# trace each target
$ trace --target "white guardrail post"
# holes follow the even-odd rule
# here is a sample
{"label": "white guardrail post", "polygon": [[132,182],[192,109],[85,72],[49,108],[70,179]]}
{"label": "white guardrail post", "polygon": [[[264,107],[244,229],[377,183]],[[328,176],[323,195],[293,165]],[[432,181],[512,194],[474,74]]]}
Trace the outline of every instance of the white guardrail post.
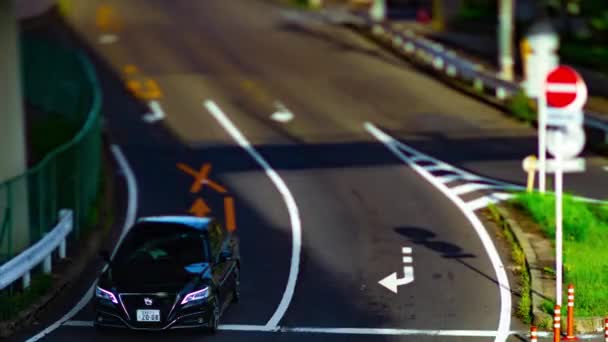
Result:
{"label": "white guardrail post", "polygon": [[29,287],[31,282],[31,270],[35,267],[42,263],[44,273],[51,273],[52,269],[52,254],[57,248],[59,258],[63,260],[66,256],[66,241],[67,237],[73,228],[73,211],[68,209],[63,209],[59,211],[59,223],[39,241],[10,260],[0,266],[0,291],[20,278],[22,279],[22,284],[24,288]]}

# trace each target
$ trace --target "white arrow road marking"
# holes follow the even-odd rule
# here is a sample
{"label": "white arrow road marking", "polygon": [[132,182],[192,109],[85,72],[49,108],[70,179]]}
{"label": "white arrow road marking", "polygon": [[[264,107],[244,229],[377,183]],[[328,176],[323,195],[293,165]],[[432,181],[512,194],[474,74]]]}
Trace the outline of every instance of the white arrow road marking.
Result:
{"label": "white arrow road marking", "polygon": [[287,109],[282,103],[277,101],[276,103],[275,101],[275,108],[278,110],[271,115],[271,119],[277,121],[277,122],[286,123],[292,120],[295,116],[292,112]]}
{"label": "white arrow road marking", "polygon": [[153,123],[157,121],[161,120],[165,118],[165,114],[159,102],[155,100],[151,100],[148,104],[152,112],[145,115],[144,114],[143,120],[148,123]]}
{"label": "white arrow road marking", "polygon": [[99,36],[98,41],[101,44],[111,44],[117,42],[119,39],[117,35],[111,34],[103,34]]}
{"label": "white arrow road marking", "polygon": [[409,266],[404,266],[403,270],[404,270],[404,278],[397,278],[397,273],[395,272],[390,275],[379,281],[379,284],[385,287],[391,291],[396,294],[398,293],[398,286],[406,285],[413,282],[414,278],[413,267]]}
{"label": "white arrow road marking", "polygon": [[[414,282],[414,271],[413,266],[404,266],[404,277],[399,279],[397,276],[397,271],[388,276],[378,282],[381,285],[385,287],[394,293],[398,293],[398,287],[404,285]],[[402,260],[404,264],[409,264],[413,263],[413,258],[408,254],[412,253],[412,247],[402,247],[402,254],[404,254]]]}

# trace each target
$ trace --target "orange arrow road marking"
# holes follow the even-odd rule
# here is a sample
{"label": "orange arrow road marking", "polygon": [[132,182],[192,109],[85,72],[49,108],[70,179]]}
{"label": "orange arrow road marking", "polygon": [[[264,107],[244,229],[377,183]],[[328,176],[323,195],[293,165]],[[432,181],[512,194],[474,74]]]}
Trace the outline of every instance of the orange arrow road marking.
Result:
{"label": "orange arrow road marking", "polygon": [[224,209],[225,213],[226,227],[229,232],[234,232],[236,229],[235,211],[234,204],[234,199],[230,196],[228,196],[224,198]]}
{"label": "orange arrow road marking", "polygon": [[196,200],[190,209],[189,212],[194,215],[200,217],[205,217],[209,212],[210,214],[211,210],[201,197],[196,199]]}

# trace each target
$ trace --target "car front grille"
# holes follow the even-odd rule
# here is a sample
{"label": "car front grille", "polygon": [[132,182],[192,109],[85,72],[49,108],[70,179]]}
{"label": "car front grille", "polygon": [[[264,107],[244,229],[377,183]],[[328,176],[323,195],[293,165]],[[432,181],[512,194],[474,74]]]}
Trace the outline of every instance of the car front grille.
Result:
{"label": "car front grille", "polygon": [[[144,294],[122,293],[119,296],[129,316],[129,324],[137,328],[142,328],[159,329],[165,326],[172,319],[171,315],[171,311],[174,305],[176,296],[175,294]],[[137,309],[154,310],[160,310],[160,322],[137,322]],[[145,303],[147,299],[149,303]]]}

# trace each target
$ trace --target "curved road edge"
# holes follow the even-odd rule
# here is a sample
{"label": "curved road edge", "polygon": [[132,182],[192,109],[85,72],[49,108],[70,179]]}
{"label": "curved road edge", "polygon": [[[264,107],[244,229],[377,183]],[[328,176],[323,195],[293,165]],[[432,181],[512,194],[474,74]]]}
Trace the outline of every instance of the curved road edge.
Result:
{"label": "curved road edge", "polygon": [[214,101],[208,100],[203,103],[205,107],[224,129],[264,170],[283,198],[287,207],[290,219],[292,230],[292,251],[290,269],[285,291],[279,304],[275,312],[264,327],[267,329],[276,329],[280,321],[286,312],[292,300],[294,293],[299,271],[300,259],[302,244],[301,221],[297,205],[293,196],[286,184],[278,174],[254,147],[250,143],[240,131],[215,103]]}
{"label": "curved road edge", "polygon": [[498,252],[490,236],[480,220],[471,209],[467,207],[463,200],[453,193],[443,184],[435,179],[427,172],[419,166],[412,162],[400,149],[404,149],[410,153],[417,155],[423,155],[423,154],[401,143],[375,126],[373,123],[367,122],[363,125],[367,132],[383,144],[399,159],[409,166],[441,192],[456,205],[469,221],[478,235],[489,257],[496,274],[500,292],[501,307],[497,332],[495,342],[504,342],[510,334],[511,316],[511,290],[506,271]]}
{"label": "curved road edge", "polygon": [[[122,172],[126,177],[128,196],[128,201],[125,219],[120,237],[113,251],[112,255],[114,255],[117,249],[130,227],[134,224],[136,217],[138,205],[138,191],[136,178],[126,158],[118,145],[111,145],[111,150]],[[95,284],[94,281],[85,294],[71,310],[58,320],[37,334],[26,340],[26,342],[35,342],[43,338],[58,328],[73,317],[88,304],[92,297]]]}

